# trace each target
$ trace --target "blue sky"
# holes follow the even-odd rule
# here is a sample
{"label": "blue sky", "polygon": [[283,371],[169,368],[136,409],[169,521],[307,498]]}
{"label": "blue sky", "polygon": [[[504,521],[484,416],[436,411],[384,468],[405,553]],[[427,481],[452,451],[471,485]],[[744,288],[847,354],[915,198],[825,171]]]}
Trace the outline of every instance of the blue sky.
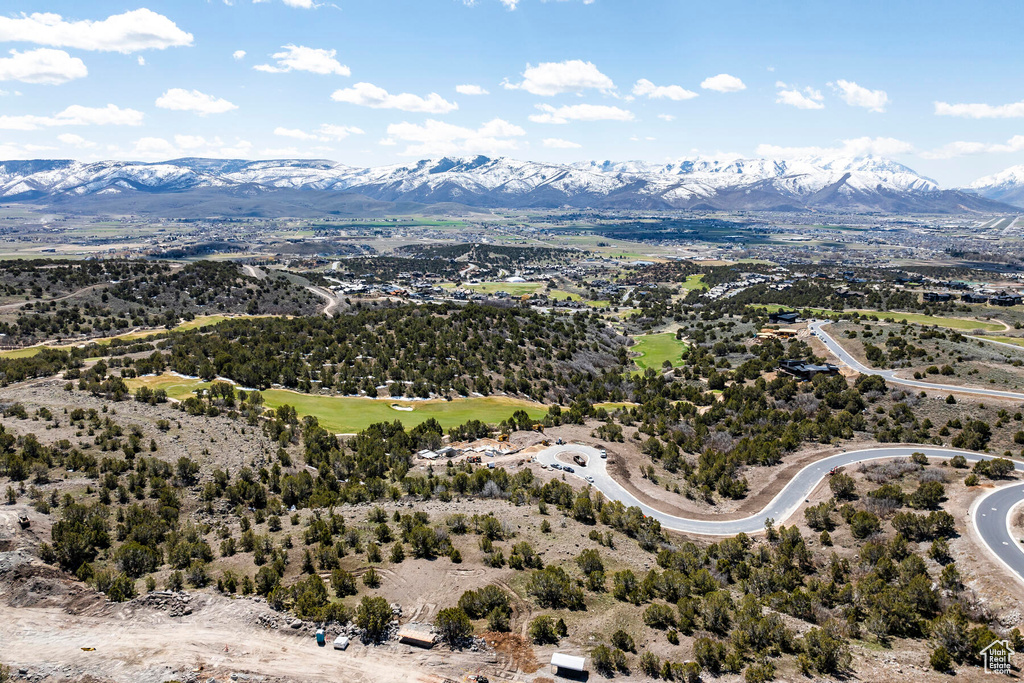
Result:
{"label": "blue sky", "polygon": [[697,154],[796,156],[810,153],[891,156],[951,187],[1024,161],[1023,4],[1014,2],[824,1],[552,0],[337,0],[320,4],[313,0],[185,0],[136,3],[8,0],[0,19],[0,157],[159,160],[178,156],[323,157],[358,166],[406,162],[423,157],[483,154],[564,162],[597,159],[667,161]]}

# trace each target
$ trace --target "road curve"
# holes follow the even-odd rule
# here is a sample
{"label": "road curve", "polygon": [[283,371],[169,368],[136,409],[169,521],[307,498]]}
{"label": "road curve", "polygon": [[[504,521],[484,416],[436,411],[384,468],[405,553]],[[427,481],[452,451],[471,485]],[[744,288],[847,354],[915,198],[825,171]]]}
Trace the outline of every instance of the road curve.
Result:
{"label": "road curve", "polygon": [[1009,392],[966,386],[948,385],[901,378],[897,376],[895,370],[882,370],[868,367],[861,363],[855,358],[831,336],[823,329],[831,321],[812,321],[808,327],[842,363],[863,374],[879,376],[892,383],[915,388],[930,390],[946,391],[992,398],[1024,401],[1024,393]]}
{"label": "road curve", "polygon": [[[537,461],[548,466],[555,464],[570,465],[575,471],[568,475],[586,479],[608,499],[640,508],[644,514],[658,521],[663,528],[686,533],[713,536],[732,536],[742,532],[749,534],[763,532],[766,520],[771,519],[780,524],[787,521],[833,468],[874,460],[905,457],[917,452],[934,459],[947,459],[960,454],[969,462],[991,459],[991,456],[960,450],[922,446],[916,447],[882,447],[845,452],[824,458],[803,468],[789,482],[760,512],[739,520],[698,520],[670,515],[642,502],[624,488],[608,473],[605,460],[600,458],[600,451],[594,447],[576,444],[565,444],[547,448],[536,456]],[[1008,526],[1008,519],[1013,507],[1024,500],[1024,482],[994,490],[975,503],[980,511],[976,515],[973,507],[970,516],[979,535],[992,553],[1024,583],[1024,551],[1021,544],[1012,539]],[[569,454],[580,453],[588,459],[586,467],[576,466]],[[1024,471],[1024,463],[1014,462],[1017,471]]]}

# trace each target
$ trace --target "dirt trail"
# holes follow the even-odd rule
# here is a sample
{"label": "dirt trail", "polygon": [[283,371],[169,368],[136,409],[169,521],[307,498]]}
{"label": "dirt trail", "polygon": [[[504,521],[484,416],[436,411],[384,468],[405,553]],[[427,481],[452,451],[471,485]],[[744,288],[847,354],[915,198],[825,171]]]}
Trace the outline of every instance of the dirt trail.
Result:
{"label": "dirt trail", "polygon": [[89,286],[83,288],[62,296],[54,298],[26,300],[0,305],[0,313],[13,312],[30,303],[34,304],[42,302],[49,303],[58,302],[73,298],[90,291],[109,286],[110,283],[105,282]]}
{"label": "dirt trail", "polygon": [[322,312],[329,317],[333,317],[335,313],[342,304],[342,300],[331,291],[325,288],[314,286],[307,286],[306,289],[322,298],[327,302]]}

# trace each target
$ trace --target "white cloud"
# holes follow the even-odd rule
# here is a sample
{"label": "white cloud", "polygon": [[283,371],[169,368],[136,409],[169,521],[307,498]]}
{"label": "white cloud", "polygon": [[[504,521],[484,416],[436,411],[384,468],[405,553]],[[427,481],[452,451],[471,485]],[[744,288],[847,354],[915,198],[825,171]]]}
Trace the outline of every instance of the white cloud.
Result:
{"label": "white cloud", "polygon": [[682,101],[698,97],[698,93],[686,89],[678,85],[658,86],[646,79],[641,79],[637,81],[632,90],[633,95],[640,97],[645,96],[652,99],[670,99],[676,101]]}
{"label": "white cloud", "polygon": [[351,76],[351,70],[336,59],[337,50],[319,49],[290,44],[281,47],[283,51],[272,54],[272,58],[277,61],[277,65],[264,64],[253,66],[255,70],[271,73],[286,73],[292,71],[304,71],[322,75],[332,75]]}
{"label": "white cloud", "polygon": [[282,127],[278,127],[273,131],[274,135],[302,140],[319,140],[318,136],[301,130],[302,129],[291,129]]}
{"label": "white cloud", "polygon": [[137,140],[129,154],[132,158],[153,159],[163,160],[183,156],[195,156],[221,158],[248,157],[252,150],[252,145],[249,141],[238,139],[231,145],[226,144],[220,137],[208,138],[192,135],[175,135],[173,142],[160,137],[144,137]]}
{"label": "white cloud", "polygon": [[387,129],[388,138],[380,144],[391,144],[400,141],[409,143],[402,155],[424,157],[460,154],[494,154],[517,149],[517,139],[527,134],[522,128],[501,119],[496,118],[475,129],[462,127],[431,119],[422,125],[405,122],[389,125]]}
{"label": "white cloud", "polygon": [[244,59],[247,54],[245,50],[237,50],[232,53],[233,59],[237,61]]}
{"label": "white cloud", "polygon": [[322,124],[318,130],[322,140],[341,140],[352,135],[360,135],[365,134],[363,130],[357,127],[351,126],[344,126],[329,124]]}
{"label": "white cloud", "polygon": [[[499,0],[510,12],[517,8],[521,0]],[[464,5],[469,6],[474,6],[477,4],[477,0],[462,0]],[[587,5],[593,4],[596,0],[582,0],[582,4]],[[551,1],[558,2],[566,2],[570,0],[542,0],[542,2],[547,2]]]}
{"label": "white cloud", "polygon": [[140,56],[137,57],[137,62],[139,66],[145,66],[146,62],[144,57],[140,55]]}
{"label": "white cloud", "polygon": [[144,116],[142,112],[131,109],[122,109],[111,103],[103,108],[94,108],[77,105],[73,105],[52,116],[21,115],[13,116],[0,114],[0,129],[27,131],[48,127],[98,125],[141,125]]}
{"label": "white cloud", "polygon": [[548,148],[559,149],[575,149],[583,147],[580,144],[567,140],[556,138],[548,138],[543,140],[543,146]]}
{"label": "white cloud", "polygon": [[465,85],[460,85],[456,86],[456,92],[463,95],[472,96],[480,96],[490,94],[487,90],[478,85],[467,84]]}
{"label": "white cloud", "polygon": [[4,143],[0,143],[0,158],[5,159],[25,159],[38,158],[41,152],[48,152],[54,150],[55,147],[31,144]]}
{"label": "white cloud", "polygon": [[22,14],[16,17],[0,17],[0,42],[27,42],[54,47],[67,47],[88,50],[128,53],[148,49],[161,49],[180,46],[192,46],[193,36],[179,28],[173,21],[158,13],[143,8],[108,17],[99,21],[66,21],[57,13],[44,13]]}
{"label": "white cloud", "polygon": [[10,57],[0,58],[0,81],[13,80],[34,84],[59,85],[75,79],[87,76],[88,71],[82,59],[70,56],[66,51],[46,48],[24,51],[10,50]]}
{"label": "white cloud", "polygon": [[840,79],[836,81],[834,86],[842,98],[848,105],[862,107],[874,112],[883,113],[889,101],[887,93],[881,90],[871,90],[863,87],[854,82]]}
{"label": "white cloud", "polygon": [[89,141],[78,135],[70,133],[65,133],[57,136],[57,140],[63,144],[79,148],[87,148],[96,147],[95,143]]}
{"label": "white cloud", "polygon": [[703,89],[711,90],[722,93],[728,93],[741,91],[747,88],[740,78],[727,74],[723,73],[715,76],[709,77],[702,81],[700,85]]}
{"label": "white cloud", "polygon": [[391,94],[384,89],[369,83],[356,83],[352,88],[336,90],[331,96],[332,100],[379,109],[397,109],[409,112],[418,112],[436,114],[444,114],[458,109],[458,104],[449,102],[436,93],[431,93],[425,97],[415,95],[407,93]]}
{"label": "white cloud", "polygon": [[658,114],[657,116],[658,118],[667,122],[671,122],[675,120],[676,116],[669,114]]}
{"label": "white cloud", "polygon": [[757,156],[773,158],[820,157],[861,157],[870,155],[887,156],[910,153],[915,149],[910,143],[893,138],[879,138],[862,137],[858,138],[841,140],[839,145],[835,147],[785,147],[766,144],[759,145],[756,149]]}
{"label": "white cloud", "polygon": [[796,86],[792,86],[779,81],[775,83],[778,89],[776,102],[780,104],[784,104],[801,109],[810,110],[817,110],[824,109],[824,97],[820,91],[811,87],[807,87],[801,90]]}
{"label": "white cloud", "polygon": [[558,108],[544,104],[539,104],[535,107],[545,113],[532,115],[528,118],[534,123],[565,124],[571,121],[598,121],[602,120],[625,121],[633,121],[634,115],[630,111],[612,106],[586,104],[563,106]]}
{"label": "white cloud", "polygon": [[329,124],[322,124],[317,131],[317,133],[311,133],[298,129],[294,129],[279,127],[274,130],[274,135],[306,141],[336,141],[344,139],[352,135],[360,135],[365,134],[363,130],[357,127],[351,126],[344,126]]}
{"label": "white cloud", "polygon": [[178,156],[178,149],[170,142],[162,138],[154,137],[144,137],[136,141],[132,150],[129,155],[134,158],[156,158],[167,159]]}
{"label": "white cloud", "polygon": [[1024,151],[1024,135],[1016,135],[1004,143],[988,143],[961,141],[952,142],[934,150],[922,152],[920,156],[926,159],[949,159],[968,155],[998,153],[1016,153]]}
{"label": "white cloud", "polygon": [[943,102],[935,102],[935,114],[942,116],[951,116],[976,119],[993,118],[1019,118],[1024,117],[1024,101],[1001,105],[992,105],[981,103],[965,103],[951,104]]}
{"label": "white cloud", "polygon": [[191,111],[203,116],[210,114],[218,114],[237,109],[236,105],[224,99],[203,93],[197,90],[187,90],[179,88],[173,88],[168,90],[155,101],[156,107],[179,111]]}
{"label": "white cloud", "polygon": [[283,0],[284,4],[290,7],[298,8],[303,9],[308,9],[315,8],[317,5],[311,0]]}
{"label": "white cloud", "polygon": [[511,83],[507,79],[501,84],[507,89],[521,89],[535,95],[550,96],[566,93],[580,93],[588,89],[596,89],[607,92],[615,89],[615,85],[609,77],[599,71],[593,63],[580,60],[569,60],[561,62],[552,62],[542,63],[535,66],[528,64],[523,74],[523,81],[519,83]]}

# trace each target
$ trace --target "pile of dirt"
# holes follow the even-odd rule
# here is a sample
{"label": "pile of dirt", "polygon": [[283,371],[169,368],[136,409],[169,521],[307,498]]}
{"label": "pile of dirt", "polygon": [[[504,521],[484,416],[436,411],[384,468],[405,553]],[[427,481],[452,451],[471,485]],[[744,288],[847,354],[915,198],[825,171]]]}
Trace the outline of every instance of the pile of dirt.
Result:
{"label": "pile of dirt", "polygon": [[33,563],[22,550],[11,553],[3,553],[0,559],[0,596],[10,607],[62,607],[69,613],[78,613],[85,609],[105,602],[103,596],[75,581],[58,569],[44,565]]}
{"label": "pile of dirt", "polygon": [[509,659],[510,669],[517,670],[525,674],[535,673],[540,667],[536,659],[533,647],[527,639],[518,634],[495,632],[487,632],[482,635],[484,640],[498,655],[503,655]]}

